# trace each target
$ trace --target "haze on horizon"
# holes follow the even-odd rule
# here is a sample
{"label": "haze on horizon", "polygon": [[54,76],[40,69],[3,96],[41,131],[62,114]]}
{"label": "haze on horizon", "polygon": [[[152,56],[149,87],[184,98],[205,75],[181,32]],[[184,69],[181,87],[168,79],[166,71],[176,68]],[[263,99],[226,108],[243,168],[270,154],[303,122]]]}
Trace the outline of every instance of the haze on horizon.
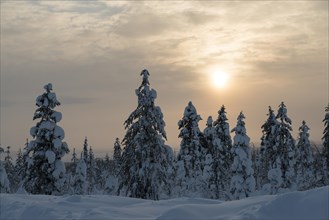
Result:
{"label": "haze on horizon", "polygon": [[[177,123],[181,118],[188,102],[192,101],[203,120],[198,124],[203,131],[209,114],[217,119],[217,112],[222,105],[226,106],[230,127],[234,128],[238,114],[242,109],[246,117],[246,128],[252,142],[259,143],[261,135],[261,126],[267,118],[268,105],[276,111],[279,104],[284,100],[293,123],[293,134],[296,139],[301,121],[305,120],[310,128],[310,139],[320,143],[323,129],[324,108],[329,103],[328,52],[328,1],[235,1],[178,1],[172,2],[148,1],[144,2],[124,1],[1,1],[1,147],[12,146],[12,154],[24,146],[26,138],[32,139],[28,130],[37,123],[32,120],[35,109],[35,98],[42,93],[44,84],[51,82],[62,105],[56,109],[63,113],[63,119],[59,124],[65,131],[65,140],[71,149],[81,150],[85,135],[96,152],[112,152],[115,137],[122,139],[125,133],[123,123],[138,104],[134,91],[141,83],[140,71],[145,68],[149,70],[151,87],[157,91],[156,105],[161,107],[166,122],[167,144],[179,150],[178,128]],[[216,87],[214,81],[214,73],[226,73],[227,83]]]}

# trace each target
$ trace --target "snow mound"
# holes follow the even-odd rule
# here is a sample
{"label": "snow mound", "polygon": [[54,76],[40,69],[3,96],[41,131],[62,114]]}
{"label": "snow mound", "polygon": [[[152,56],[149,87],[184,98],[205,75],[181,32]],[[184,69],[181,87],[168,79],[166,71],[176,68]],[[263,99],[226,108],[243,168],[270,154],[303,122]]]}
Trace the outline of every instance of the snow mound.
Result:
{"label": "snow mound", "polygon": [[322,187],[324,188],[317,189],[301,192],[294,192],[278,195],[275,199],[268,202],[260,208],[257,214],[259,219],[265,218],[269,215],[274,219],[329,219],[328,212],[329,214],[329,202],[328,204],[329,196],[329,187]]}
{"label": "snow mound", "polygon": [[20,194],[0,194],[0,219],[117,219],[152,219],[156,220],[203,219],[282,219],[286,220],[291,219],[328,219],[329,196],[329,186],[302,192],[292,192],[279,195],[270,195],[250,197],[245,199],[227,202],[216,200],[193,198],[181,198],[168,200],[156,201],[145,200],[122,197],[99,195],[77,196],[79,195],[67,196],[24,195]]}

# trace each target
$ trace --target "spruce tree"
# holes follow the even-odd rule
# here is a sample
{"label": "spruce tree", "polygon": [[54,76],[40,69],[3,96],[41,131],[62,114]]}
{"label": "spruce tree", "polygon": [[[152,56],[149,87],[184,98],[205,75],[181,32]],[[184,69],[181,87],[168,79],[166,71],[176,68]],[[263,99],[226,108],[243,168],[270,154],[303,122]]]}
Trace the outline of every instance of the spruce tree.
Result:
{"label": "spruce tree", "polygon": [[73,150],[71,161],[73,164],[76,164],[78,160],[77,157],[77,155],[75,151],[75,147]]}
{"label": "spruce tree", "polygon": [[96,165],[93,151],[91,146],[90,145],[89,154],[89,159],[87,167],[87,171],[88,189],[88,194],[93,194],[95,192],[96,188],[95,189],[96,181]]}
{"label": "spruce tree", "polygon": [[203,179],[207,184],[207,188],[205,189],[204,196],[207,198],[216,198],[217,188],[218,190],[217,183],[217,174],[215,171],[213,156],[214,154],[214,133],[213,120],[211,116],[209,116],[207,120],[206,127],[203,132],[205,140],[206,140],[208,152],[207,150],[206,160],[204,162],[203,175]]}
{"label": "spruce tree", "polygon": [[73,150],[71,161],[70,172],[74,177],[75,173],[75,172],[78,160],[77,157],[77,155],[74,147]]}
{"label": "spruce tree", "polygon": [[326,178],[325,176],[326,182],[325,180],[326,184],[329,184],[329,103],[328,105],[325,109],[326,115],[325,113],[325,117],[323,120],[324,125],[323,138],[322,136],[323,144],[323,153],[322,153],[324,158],[323,165],[324,163],[324,168],[326,172]]}
{"label": "spruce tree", "polygon": [[275,135],[274,133],[278,125],[278,122],[275,115],[273,110],[272,109],[270,105],[269,107],[268,117],[265,123],[261,126],[263,135],[262,134],[259,156],[259,161],[258,168],[259,172],[257,174],[259,179],[259,183],[258,185],[260,189],[260,187],[270,183],[270,181],[268,178],[268,173],[271,168],[272,170],[272,164],[275,164],[276,159],[275,156],[274,146],[275,142]]}
{"label": "spruce tree", "polygon": [[[207,122],[206,127],[204,131],[204,135],[206,139],[207,143],[208,154],[206,155],[206,159],[205,163],[206,166],[203,171],[204,175],[209,179],[204,179],[208,184],[207,194],[206,197],[216,199],[228,199],[227,190],[228,192],[228,186],[230,179],[230,168],[229,166],[231,158],[226,158],[231,156],[227,149],[225,149],[224,144],[222,144],[217,132],[215,130],[214,124],[211,116],[209,116]],[[210,166],[211,169],[209,170],[206,169]]]}
{"label": "spruce tree", "polygon": [[233,199],[239,199],[249,197],[251,193],[255,190],[255,180],[253,176],[254,172],[252,168],[251,153],[249,145],[250,139],[247,135],[244,121],[245,117],[241,111],[237,119],[237,126],[230,131],[235,133],[233,146],[232,150],[233,158],[233,163],[231,169],[232,173],[232,177],[230,187],[230,192]]}
{"label": "spruce tree", "polygon": [[114,166],[113,164],[113,160],[110,160],[110,158],[107,152],[104,159],[104,165],[103,163],[104,171],[105,172],[104,174],[106,173],[105,177],[106,176],[107,176],[111,173],[113,173],[113,169],[114,171],[113,166]]}
{"label": "spruce tree", "polygon": [[270,179],[272,187],[271,188],[272,193],[276,193],[279,188],[289,189],[287,188],[294,189],[296,186],[296,152],[294,140],[290,132],[292,131],[291,123],[292,123],[291,119],[287,115],[287,109],[283,101],[279,106],[278,113],[276,117],[278,119],[278,123],[274,130],[274,138],[275,138],[273,147],[274,155],[275,159],[270,162],[272,162],[271,166],[272,170],[269,170],[268,177]]}
{"label": "spruce tree", "polygon": [[201,119],[200,115],[198,115],[196,109],[192,103],[190,101],[185,109],[183,117],[178,123],[180,131],[179,138],[181,138],[180,150],[177,157],[176,170],[176,184],[178,187],[178,192],[182,196],[203,196],[204,191],[207,187],[205,182],[203,180],[202,174],[204,157],[205,157],[207,151],[206,146],[206,141],[202,133],[199,128],[198,124]]}
{"label": "spruce tree", "polygon": [[113,162],[114,164],[114,175],[117,176],[120,170],[121,164],[121,157],[122,151],[120,143],[119,138],[116,138],[116,140],[114,144]]}
{"label": "spruce tree", "polygon": [[12,192],[16,191],[19,183],[16,172],[15,173],[15,168],[12,159],[13,158],[9,155],[11,154],[10,149],[12,147],[8,146],[7,145],[7,150],[5,152],[6,154],[4,163],[4,167],[6,171]]}
{"label": "spruce tree", "polygon": [[231,153],[232,145],[232,141],[230,133],[230,128],[226,114],[226,110],[224,104],[218,112],[218,117],[213,125],[215,130],[214,135],[214,162],[215,160],[216,173],[218,174],[217,181],[218,186],[217,193],[224,192],[229,190],[230,180],[230,169],[233,162],[233,156]]}
{"label": "spruce tree", "polygon": [[86,194],[87,190],[87,167],[85,161],[83,157],[84,154],[82,152],[81,155],[80,159],[77,164],[75,172],[74,181],[72,186],[74,194],[82,195]]}
{"label": "spruce tree", "polygon": [[254,171],[254,176],[256,184],[256,189],[261,189],[262,185],[260,183],[260,174],[259,176],[260,170],[260,160],[261,162],[260,148],[256,147],[252,142],[251,145],[251,158],[253,166],[252,167]]}
{"label": "spruce tree", "polygon": [[88,144],[88,140],[86,136],[85,138],[83,148],[83,157],[85,161],[85,162],[88,166],[89,159]]}
{"label": "spruce tree", "polygon": [[63,142],[64,136],[64,130],[56,124],[62,119],[62,113],[52,110],[61,103],[56,99],[56,94],[52,92],[52,84],[49,83],[43,87],[47,91],[36,98],[37,109],[32,120],[40,119],[36,126],[31,128],[30,133],[34,140],[30,141],[27,147],[25,154],[30,158],[25,184],[27,191],[33,194],[45,194],[49,195],[56,194],[61,194],[61,192],[65,182],[65,166],[61,159],[69,150],[67,144]]}
{"label": "spruce tree", "polygon": [[8,176],[6,170],[4,166],[4,164],[1,160],[1,155],[5,152],[3,148],[0,145],[0,193],[9,193],[10,191],[10,184],[8,178]]}
{"label": "spruce tree", "polygon": [[0,193],[9,193],[11,192],[10,185],[10,184],[6,170],[1,160],[0,163]]}
{"label": "spruce tree", "polygon": [[138,106],[130,115],[124,124],[126,132],[123,142],[124,148],[122,154],[122,168],[119,177],[119,193],[131,197],[157,200],[170,193],[170,187],[167,181],[167,171],[171,164],[167,159],[168,151],[163,142],[166,140],[165,124],[160,107],[156,106],[154,102],[157,96],[156,90],[150,88],[149,77],[149,73],[146,69],[140,73],[143,78],[141,86],[135,91],[138,98]]}
{"label": "spruce tree", "polygon": [[307,126],[305,121],[303,121],[301,126],[299,129],[299,137],[297,145],[297,157],[296,161],[297,175],[297,184],[298,190],[306,190],[312,188],[314,184],[315,180],[314,160],[310,142],[309,139],[309,127]]}
{"label": "spruce tree", "polygon": [[20,187],[25,176],[26,170],[26,166],[22,151],[20,148],[17,154],[17,157],[15,165],[15,172],[17,180],[17,187]]}
{"label": "spruce tree", "polygon": [[321,187],[329,184],[329,175],[327,171],[327,167],[325,162],[325,158],[323,155],[323,148],[321,148],[322,146],[321,147],[316,145],[317,144],[311,144],[312,148],[314,161],[315,179],[315,182],[314,187]]}

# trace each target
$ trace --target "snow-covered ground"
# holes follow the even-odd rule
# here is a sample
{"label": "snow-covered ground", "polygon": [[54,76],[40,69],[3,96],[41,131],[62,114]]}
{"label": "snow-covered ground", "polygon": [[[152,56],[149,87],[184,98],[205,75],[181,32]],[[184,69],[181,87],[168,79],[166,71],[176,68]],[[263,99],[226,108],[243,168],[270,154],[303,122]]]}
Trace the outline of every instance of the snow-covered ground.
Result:
{"label": "snow-covered ground", "polygon": [[145,200],[121,197],[103,195],[71,196],[53,196],[37,195],[15,194],[0,194],[1,200],[0,219],[107,219],[141,219],[145,220],[150,219],[213,219],[270,219],[329,219],[328,209],[329,205],[329,186],[302,192],[292,192],[279,195],[273,195],[257,196],[235,201],[226,202],[215,200],[196,198],[181,198],[168,200],[156,201]]}

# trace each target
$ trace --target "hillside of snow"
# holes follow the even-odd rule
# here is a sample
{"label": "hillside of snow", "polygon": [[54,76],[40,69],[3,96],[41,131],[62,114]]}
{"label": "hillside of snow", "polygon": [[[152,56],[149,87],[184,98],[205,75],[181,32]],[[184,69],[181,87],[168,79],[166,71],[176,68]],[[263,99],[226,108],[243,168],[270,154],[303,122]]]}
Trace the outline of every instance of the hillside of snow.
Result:
{"label": "hillside of snow", "polygon": [[0,219],[108,219],[113,219],[117,220],[124,219],[156,219],[160,220],[179,219],[272,219],[329,219],[329,186],[302,192],[292,192],[279,195],[273,195],[257,196],[235,201],[224,202],[222,201],[197,198],[182,198],[158,201],[146,200],[103,195],[69,196],[57,196],[14,194],[0,194],[1,209],[0,210]]}

